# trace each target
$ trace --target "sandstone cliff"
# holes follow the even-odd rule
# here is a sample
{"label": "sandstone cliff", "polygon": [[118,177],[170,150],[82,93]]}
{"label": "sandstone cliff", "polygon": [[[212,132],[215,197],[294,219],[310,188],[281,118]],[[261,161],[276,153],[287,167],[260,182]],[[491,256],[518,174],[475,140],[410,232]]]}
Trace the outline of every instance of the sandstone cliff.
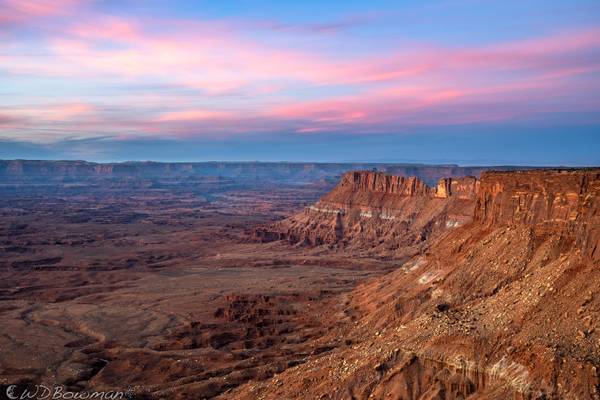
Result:
{"label": "sandstone cliff", "polygon": [[[473,206],[471,221],[434,237],[413,257],[396,270],[359,287],[340,306],[339,315],[352,319],[341,343],[328,355],[312,359],[277,376],[277,380],[241,389],[231,398],[259,397],[267,399],[286,398],[316,398],[326,392],[329,399],[535,399],[600,399],[600,264],[598,256],[600,169],[583,170],[549,170],[505,173],[495,172],[482,173],[481,181],[440,181],[434,191],[408,178],[385,178],[364,173],[347,176],[333,192],[322,199],[321,207],[332,200],[350,210],[356,207],[377,210],[384,205],[402,215],[401,207],[416,207],[423,216],[439,202],[447,209],[456,198]],[[367,221],[377,220],[378,237],[391,240],[386,233],[397,228],[374,216]],[[288,228],[302,218],[312,218],[304,228],[309,229],[321,218],[307,210],[303,216],[281,223]],[[396,224],[407,223],[406,231],[422,228],[414,221],[401,218]],[[337,212],[341,227],[348,223],[346,214]],[[325,337],[326,342],[336,343],[336,337]]]}
{"label": "sandstone cliff", "polygon": [[557,171],[548,170],[544,171],[524,171],[508,173],[502,172],[486,172],[481,177],[481,189],[478,194],[475,218],[479,223],[489,226],[509,226],[526,225],[532,227],[537,235],[553,235],[562,239],[576,241],[578,247],[594,260],[600,260],[600,170],[569,170]]}
{"label": "sandstone cliff", "polygon": [[472,218],[475,203],[478,180],[472,177],[442,179],[436,187],[430,187],[416,177],[391,176],[380,173],[363,171],[345,173],[338,185],[318,202],[296,215],[267,227],[258,228],[254,232],[254,237],[263,241],[281,240],[311,245],[326,245],[366,249],[384,255],[404,256],[419,251],[430,239],[469,222]]}

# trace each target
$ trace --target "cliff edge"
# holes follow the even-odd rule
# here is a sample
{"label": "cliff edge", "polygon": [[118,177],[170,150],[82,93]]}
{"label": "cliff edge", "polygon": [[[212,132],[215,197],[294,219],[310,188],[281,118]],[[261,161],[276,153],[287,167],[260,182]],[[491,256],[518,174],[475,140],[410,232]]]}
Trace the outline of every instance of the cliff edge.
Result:
{"label": "cliff edge", "polygon": [[[570,169],[509,172],[484,172],[479,180],[440,181],[436,188],[430,188],[412,178],[386,177],[364,173],[347,174],[338,187],[319,202],[318,207],[336,207],[342,235],[334,239],[340,241],[357,239],[367,246],[370,238],[360,234],[349,235],[346,229],[356,223],[362,230],[371,227],[373,234],[384,242],[398,239],[392,232],[418,232],[424,230],[421,221],[448,222],[450,213],[461,209],[469,221],[459,226],[445,228],[417,248],[411,240],[407,242],[413,255],[392,272],[361,285],[342,301],[337,312],[341,321],[348,320],[345,331],[322,339],[333,349],[326,355],[309,358],[303,364],[286,370],[274,380],[242,387],[228,398],[314,398],[343,399],[445,399],[600,399],[600,263],[598,252],[600,169]],[[320,226],[333,218],[329,214],[308,210],[281,223],[285,240],[301,232],[329,232]],[[374,211],[372,216],[349,217],[355,210]],[[392,220],[381,218],[384,211],[400,218]]]}
{"label": "cliff edge", "polygon": [[429,186],[417,177],[392,176],[370,171],[352,171],[343,175],[338,185],[315,204],[308,207],[303,211],[285,220],[253,230],[253,238],[263,241],[285,240],[293,244],[318,245],[365,250],[387,256],[404,256],[420,251],[431,239],[471,221],[473,216],[479,182],[475,177],[444,178],[434,187]]}

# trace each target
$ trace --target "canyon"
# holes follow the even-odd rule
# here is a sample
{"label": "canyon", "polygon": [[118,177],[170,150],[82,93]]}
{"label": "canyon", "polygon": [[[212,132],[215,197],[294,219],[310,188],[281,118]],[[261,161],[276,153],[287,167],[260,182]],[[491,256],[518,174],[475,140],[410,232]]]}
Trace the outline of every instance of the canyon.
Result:
{"label": "canyon", "polygon": [[0,384],[62,384],[72,390],[131,390],[131,399],[175,399],[600,399],[600,293],[600,169],[532,169],[405,165],[250,163],[138,163],[104,164],[16,160],[0,162],[0,334]]}
{"label": "canyon", "polygon": [[432,188],[417,179],[362,172],[347,173],[337,187],[313,207],[268,227],[257,229],[258,240],[281,239],[304,245],[347,243],[370,253],[385,244],[398,243],[387,255],[402,260],[400,268],[363,284],[348,295],[345,310],[362,316],[342,334],[353,344],[303,366],[289,369],[270,382],[258,384],[241,392],[241,396],[344,399],[349,398],[446,399],[594,399],[599,398],[600,338],[598,331],[600,275],[598,253],[600,246],[600,169],[497,172],[483,172],[480,179],[442,180]]}

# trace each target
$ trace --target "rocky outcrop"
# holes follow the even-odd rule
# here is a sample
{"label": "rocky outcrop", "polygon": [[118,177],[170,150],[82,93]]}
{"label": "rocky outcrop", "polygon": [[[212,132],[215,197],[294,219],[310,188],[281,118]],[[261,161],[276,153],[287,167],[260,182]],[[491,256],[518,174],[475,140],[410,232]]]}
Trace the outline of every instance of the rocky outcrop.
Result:
{"label": "rocky outcrop", "polygon": [[525,223],[531,225],[550,223],[559,226],[581,220],[585,213],[594,211],[588,205],[595,205],[600,181],[600,171],[588,170],[571,170],[551,171],[523,171],[507,173],[503,172],[485,172],[481,178],[481,189],[478,194],[476,216],[476,220],[488,225]]}
{"label": "rocky outcrop", "polygon": [[[472,204],[473,220],[460,228],[432,236],[416,255],[388,274],[361,285],[349,295],[340,314],[360,315],[341,337],[353,344],[278,375],[277,380],[243,388],[230,398],[258,397],[267,399],[290,398],[317,398],[325,392],[330,399],[376,399],[395,398],[420,400],[435,399],[600,399],[600,312],[598,243],[600,179],[600,169],[483,173],[480,182],[441,180],[436,188],[420,195],[389,194],[393,185],[378,185],[373,182],[393,182],[397,180],[365,176],[357,180],[356,195],[347,197],[346,207],[365,206],[367,200],[375,210],[384,203],[420,207],[418,214],[440,221],[434,208],[435,200],[450,208],[456,200]],[[387,222],[378,218],[379,237],[387,241],[395,238],[387,233],[403,221]],[[415,217],[407,227],[407,232],[422,228]],[[346,225],[351,210],[339,215]],[[338,199],[342,190],[339,186],[332,198]]]}
{"label": "rocky outcrop", "polygon": [[270,226],[258,228],[254,232],[254,237],[261,241],[286,240],[292,243],[338,246],[365,249],[387,255],[402,256],[417,251],[424,246],[427,241],[447,231],[463,225],[471,220],[475,202],[478,180],[472,177],[442,179],[437,187],[431,187],[416,177],[393,176],[369,171],[354,171],[345,174],[336,187],[317,202],[300,213]]}
{"label": "rocky outcrop", "polygon": [[556,170],[507,172],[485,172],[481,178],[481,188],[478,193],[475,217],[478,223],[488,226],[505,226],[526,225],[531,226],[537,235],[552,235],[576,241],[581,249],[594,260],[600,260],[600,170],[595,169],[587,170]]}
{"label": "rocky outcrop", "polygon": [[473,219],[482,226],[503,226],[528,225],[537,236],[558,235],[565,241],[575,240],[583,251],[595,260],[600,259],[600,173],[599,169],[561,170],[546,170],[484,172],[480,180],[473,177],[441,178],[435,187],[430,187],[417,177],[392,176],[370,171],[354,171],[345,174],[335,188],[301,213],[267,227],[257,228],[254,233],[255,238],[262,241],[287,240],[292,243],[319,245],[323,244],[384,249],[404,249],[408,246],[421,243],[450,229],[465,225]]}
{"label": "rocky outcrop", "polygon": [[416,177],[393,176],[374,172],[357,171],[346,173],[341,180],[339,186],[344,188],[348,188],[352,191],[364,191],[398,195],[405,196],[421,196],[429,194],[430,189],[423,181]]}
{"label": "rocky outcrop", "polygon": [[443,178],[438,181],[435,192],[435,197],[446,198],[453,196],[465,199],[474,199],[479,190],[479,181],[473,177],[465,177],[460,179],[452,178]]}

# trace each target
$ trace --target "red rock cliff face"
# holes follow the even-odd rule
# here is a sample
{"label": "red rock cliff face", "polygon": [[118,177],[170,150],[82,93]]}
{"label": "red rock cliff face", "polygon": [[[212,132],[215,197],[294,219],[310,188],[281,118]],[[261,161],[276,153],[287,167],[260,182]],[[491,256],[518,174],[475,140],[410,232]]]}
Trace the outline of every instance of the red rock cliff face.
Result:
{"label": "red rock cliff face", "polygon": [[405,201],[411,201],[407,197],[426,199],[456,197],[469,200],[475,199],[479,181],[473,177],[451,178],[442,178],[435,188],[430,187],[421,180],[413,176],[409,177],[388,175],[381,173],[365,171],[354,171],[344,174],[339,184],[329,193],[320,200],[319,204],[329,204],[349,208],[357,206],[373,209],[394,209],[399,210],[406,206]]}
{"label": "red rock cliff face", "polygon": [[[471,177],[444,180],[442,194],[439,188],[432,188],[416,177],[393,176],[369,171],[353,171],[345,174],[335,188],[315,204],[298,214],[270,226],[256,229],[253,236],[262,241],[285,240],[294,243],[317,245],[325,244],[345,247],[366,249],[384,255],[392,254],[399,256],[417,251],[425,245],[430,239],[467,223],[471,220],[475,202],[475,194],[478,180]],[[395,254],[398,250],[403,254]]]}
{"label": "red rock cliff face", "polygon": [[507,173],[503,172],[487,172],[482,175],[475,214],[475,221],[488,226],[507,225],[530,225],[538,235],[558,235],[575,240],[580,248],[593,259],[600,260],[600,170],[571,170],[523,171]]}
{"label": "red rock cliff face", "polygon": [[320,244],[335,244],[374,248],[403,249],[424,242],[449,230],[469,223],[474,218],[478,225],[488,227],[518,225],[531,227],[536,236],[558,235],[563,240],[576,242],[580,249],[595,260],[600,259],[600,199],[600,169],[582,170],[540,170],[501,172],[483,172],[481,180],[471,177],[440,179],[436,187],[430,187],[418,178],[387,175],[369,171],[357,171],[346,173],[335,188],[318,202],[303,212],[271,226],[257,229],[254,234],[261,240],[287,240],[293,243]]}
{"label": "red rock cliff face", "polygon": [[435,197],[446,198],[452,196],[459,197],[465,199],[471,199],[475,198],[479,189],[479,180],[473,177],[465,177],[461,178],[443,178],[439,180],[435,192]]}
{"label": "red rock cliff face", "polygon": [[339,186],[344,187],[350,187],[352,191],[362,190],[407,196],[428,195],[431,190],[423,181],[415,177],[410,177],[386,175],[382,173],[359,171],[345,173],[340,182]]}
{"label": "red rock cliff face", "polygon": [[[385,244],[398,244],[395,254],[406,255],[406,249],[419,253],[392,272],[358,286],[349,296],[348,310],[360,310],[360,316],[343,337],[353,339],[353,346],[338,348],[325,357],[310,361],[310,368],[289,369],[278,375],[278,381],[266,384],[259,396],[266,399],[293,398],[318,398],[324,392],[334,399],[346,399],[349,393],[356,399],[529,399],[600,399],[600,295],[599,240],[600,218],[600,169],[581,170],[543,170],[507,173],[489,172],[482,175],[481,181],[441,179],[433,194],[401,195],[391,193],[393,185],[378,186],[377,182],[394,182],[360,174],[322,199],[344,200],[345,214],[337,211],[339,242],[373,244],[378,255],[384,254]],[[326,222],[335,220],[321,211],[309,211],[283,222],[290,235],[326,233]],[[453,221],[452,213],[460,209],[460,203],[476,206],[474,219],[460,228],[443,230],[440,223]],[[395,219],[351,217],[359,201],[361,211],[369,203],[372,211],[386,205]],[[417,242],[413,234],[429,232],[428,240]],[[246,392],[237,399],[252,397]]]}

